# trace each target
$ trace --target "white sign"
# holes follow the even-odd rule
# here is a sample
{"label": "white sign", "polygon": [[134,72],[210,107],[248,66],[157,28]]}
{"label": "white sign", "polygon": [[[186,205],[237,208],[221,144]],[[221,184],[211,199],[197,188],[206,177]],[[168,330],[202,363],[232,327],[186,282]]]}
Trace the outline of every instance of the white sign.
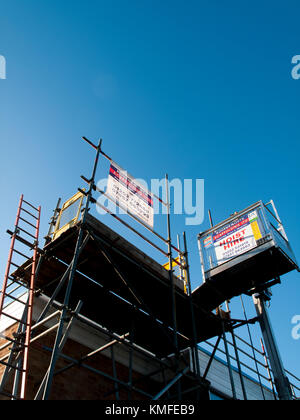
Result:
{"label": "white sign", "polygon": [[123,209],[132,215],[138,218],[152,229],[154,226],[154,215],[153,198],[152,194],[148,191],[124,170],[112,161],[110,168],[106,193]]}
{"label": "white sign", "polygon": [[223,263],[256,247],[258,236],[257,229],[259,229],[256,221],[257,217],[257,212],[253,212],[240,217],[229,224],[219,229],[213,233],[213,242],[215,249],[218,265]]}

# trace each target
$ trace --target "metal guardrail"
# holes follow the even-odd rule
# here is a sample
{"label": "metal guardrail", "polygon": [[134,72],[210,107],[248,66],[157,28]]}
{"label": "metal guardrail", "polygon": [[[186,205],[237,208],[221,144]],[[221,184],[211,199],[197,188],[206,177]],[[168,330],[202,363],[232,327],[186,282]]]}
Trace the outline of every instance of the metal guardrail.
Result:
{"label": "metal guardrail", "polygon": [[[274,399],[278,399],[273,373],[270,367],[269,359],[264,350],[264,348],[261,350],[250,344],[245,340],[239,336],[235,334],[235,339],[239,341],[243,346],[236,344],[236,347],[230,339],[226,338],[227,344],[229,346],[237,351],[241,357],[239,362],[235,356],[231,354],[227,355],[225,350],[224,350],[219,346],[216,353],[221,355],[220,357],[227,366],[227,357],[228,355],[233,365],[238,366],[238,362],[240,363],[242,374],[249,377],[254,381],[258,380],[258,383],[262,389],[262,394],[264,388],[268,388],[274,394]],[[293,396],[295,400],[300,399],[300,379],[295,375],[289,371],[285,370],[291,386]],[[214,349],[215,345],[209,341],[205,341],[206,345]],[[220,342],[224,342],[223,337]],[[252,352],[249,352],[250,348]]]}

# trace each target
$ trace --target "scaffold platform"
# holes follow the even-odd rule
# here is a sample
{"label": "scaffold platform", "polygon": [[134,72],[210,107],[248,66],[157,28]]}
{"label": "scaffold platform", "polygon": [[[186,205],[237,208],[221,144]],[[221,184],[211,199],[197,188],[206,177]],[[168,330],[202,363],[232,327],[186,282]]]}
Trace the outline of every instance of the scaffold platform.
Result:
{"label": "scaffold platform", "polygon": [[[84,228],[86,235],[86,243],[80,255],[69,304],[70,307],[75,307],[79,300],[83,301],[81,313],[94,321],[119,334],[124,334],[134,329],[134,342],[161,358],[174,352],[172,340],[171,298],[168,272],[157,262],[94,217],[88,213]],[[45,246],[36,283],[36,289],[48,296],[52,296],[73,257],[78,235],[78,230],[82,222],[78,224],[65,232],[58,238]],[[180,351],[191,346],[193,336],[189,295],[185,294],[182,282],[174,275],[177,319],[178,342]],[[222,334],[222,320],[203,306],[193,302],[197,337],[197,343]],[[31,262],[29,261],[13,274],[26,283],[29,279]],[[64,285],[55,298],[60,303],[63,299],[66,286]],[[205,300],[213,301],[212,296],[205,296]],[[166,335],[165,331],[169,329],[170,337]]]}

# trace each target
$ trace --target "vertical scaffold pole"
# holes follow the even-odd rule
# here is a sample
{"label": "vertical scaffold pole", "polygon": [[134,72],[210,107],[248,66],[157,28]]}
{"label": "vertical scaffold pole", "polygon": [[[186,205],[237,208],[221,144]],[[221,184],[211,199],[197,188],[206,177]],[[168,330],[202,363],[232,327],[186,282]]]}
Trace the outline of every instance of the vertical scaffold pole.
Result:
{"label": "vertical scaffold pole", "polygon": [[286,375],[285,372],[273,330],[267,310],[265,302],[265,298],[263,294],[254,294],[253,298],[260,324],[264,340],[269,358],[272,370],[279,399],[282,400],[292,400],[293,398],[290,384]]}
{"label": "vertical scaffold pole", "polygon": [[172,308],[172,318],[174,338],[174,345],[178,353],[178,347],[177,328],[176,305],[175,288],[173,274],[173,265],[172,250],[171,237],[170,214],[170,208],[169,185],[168,177],[167,173],[165,177],[166,189],[167,214],[167,227],[168,237],[167,241],[168,245],[169,269],[169,275],[171,288]]}
{"label": "vertical scaffold pole", "polygon": [[188,292],[191,310],[191,315],[193,334],[193,345],[194,359],[195,367],[194,365],[195,373],[199,379],[201,375],[200,367],[200,363],[197,342],[197,335],[195,318],[193,302],[191,283],[190,277],[189,266],[188,254],[186,237],[186,233],[184,232],[183,231],[184,253],[185,257],[186,273],[186,277],[188,285]]}
{"label": "vertical scaffold pole", "polygon": [[41,207],[38,207],[38,216],[36,224],[35,244],[33,258],[32,262],[31,275],[29,289],[28,297],[27,316],[26,330],[24,347],[23,364],[23,369],[21,387],[21,393],[20,395],[21,399],[25,399],[27,381],[28,377],[29,354],[29,350],[31,339],[31,332],[33,312],[33,308],[34,290],[35,284],[37,263],[38,253],[38,244],[40,225],[41,211]]}
{"label": "vertical scaffold pole", "polygon": [[271,386],[274,397],[274,400],[277,400],[276,390],[275,389],[274,384],[271,373],[267,356],[262,338],[260,340],[262,352],[265,362],[265,367],[267,371],[270,385]]}
{"label": "vertical scaffold pole", "polygon": [[[170,196],[168,176],[166,173],[165,180],[166,192],[167,214],[167,232],[168,236],[167,241],[168,246],[169,268],[169,274],[171,294],[171,301],[172,319],[173,337],[174,345],[176,353],[175,355],[177,362],[177,369],[179,372],[179,352],[177,332],[177,325],[176,304],[176,300],[175,287],[173,273],[173,268],[172,245],[171,235],[170,212]],[[180,379],[177,383],[178,399],[181,399],[181,386]]]}
{"label": "vertical scaffold pole", "polygon": [[262,394],[263,400],[266,400],[264,389],[262,384],[261,377],[259,370],[258,362],[256,357],[254,345],[250,329],[247,315],[246,310],[242,296],[240,296],[240,299],[245,321],[247,321],[246,325],[250,342],[251,347],[253,356],[253,361],[254,359],[257,374],[258,382],[259,380],[260,387]]}
{"label": "vertical scaffold pole", "polygon": [[59,350],[61,339],[63,335],[63,331],[68,309],[69,301],[76,270],[81,247],[84,237],[84,227],[88,212],[89,212],[89,207],[92,196],[93,188],[95,181],[95,177],[98,165],[99,157],[101,150],[102,143],[102,139],[100,139],[98,146],[93,145],[89,140],[88,143],[93,146],[96,150],[96,156],[93,169],[92,175],[89,184],[89,189],[86,196],[86,203],[79,231],[75,250],[71,268],[68,281],[67,288],[65,294],[64,303],[56,336],[54,347],[52,353],[49,370],[48,372],[43,395],[43,400],[48,400],[50,395],[53,379],[55,366],[59,355]]}
{"label": "vertical scaffold pole", "polygon": [[226,337],[225,327],[224,325],[224,321],[221,317],[222,328],[223,334],[222,333],[223,339],[227,363],[229,375],[231,386],[232,391],[233,399],[237,400],[237,394],[234,380],[232,368],[231,364],[230,355],[227,338]]}

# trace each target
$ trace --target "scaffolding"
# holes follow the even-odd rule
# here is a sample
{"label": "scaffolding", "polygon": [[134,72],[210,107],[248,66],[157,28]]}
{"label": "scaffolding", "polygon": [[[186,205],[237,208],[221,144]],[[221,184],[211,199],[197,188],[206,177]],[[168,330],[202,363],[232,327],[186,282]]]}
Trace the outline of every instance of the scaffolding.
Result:
{"label": "scaffolding", "polygon": [[[83,138],[96,152],[91,178],[80,176],[87,185],[87,189],[78,188],[78,193],[61,208],[59,201],[52,217],[44,248],[39,249],[36,241],[34,250],[39,256],[37,265],[34,259],[29,259],[22,265],[17,267],[11,278],[15,282],[45,298],[45,304],[31,330],[28,346],[51,333],[56,333],[53,345],[47,349],[50,355],[50,363],[35,393],[34,400],[50,400],[54,377],[76,366],[85,368],[111,381],[111,391],[105,394],[120,400],[120,391],[125,389],[130,400],[135,392],[142,398],[151,400],[172,399],[200,400],[209,398],[209,383],[206,379],[214,356],[221,341],[224,342],[228,368],[232,380],[229,346],[233,345],[240,378],[243,383],[242,364],[239,359],[239,350],[234,329],[257,322],[257,317],[250,319],[233,319],[220,311],[215,314],[209,302],[224,301],[216,288],[197,289],[197,300],[192,292],[189,270],[188,250],[185,232],[183,236],[184,250],[172,244],[168,176],[166,175],[166,199],[154,196],[166,209],[167,238],[156,232],[133,214],[128,214],[142,225],[163,243],[164,249],[100,203],[94,196],[95,192],[107,194],[98,188],[95,178],[101,156],[113,162],[102,150],[102,140],[96,145],[84,137]],[[119,222],[168,258],[167,270],[90,214],[91,205],[99,206]],[[107,337],[107,343],[76,360],[62,352],[75,322],[79,322]],[[128,371],[128,382],[118,379],[113,349],[118,343],[129,350]],[[159,367],[138,381],[133,380],[134,354],[141,354]],[[90,366],[86,363],[96,355],[111,348],[112,375]],[[209,364],[204,372],[200,365],[198,344],[217,337]],[[139,384],[160,374],[164,379],[163,386],[156,384],[149,394]],[[19,396],[13,389],[9,394],[5,389],[8,374],[2,377],[0,393],[12,399],[26,399],[25,389]],[[10,365],[16,368],[24,352],[19,351]],[[63,359],[69,363],[63,368],[57,369],[58,359]],[[65,210],[74,215],[68,218],[67,229],[63,220]],[[178,266],[181,273],[179,277],[174,274],[174,266]],[[231,333],[233,343],[227,342],[226,333]],[[233,398],[237,399],[232,379]],[[2,296],[7,292],[4,284]],[[34,284],[30,281],[34,272]],[[51,327],[47,327],[49,321],[53,321]],[[244,400],[248,396],[244,388]]]}

